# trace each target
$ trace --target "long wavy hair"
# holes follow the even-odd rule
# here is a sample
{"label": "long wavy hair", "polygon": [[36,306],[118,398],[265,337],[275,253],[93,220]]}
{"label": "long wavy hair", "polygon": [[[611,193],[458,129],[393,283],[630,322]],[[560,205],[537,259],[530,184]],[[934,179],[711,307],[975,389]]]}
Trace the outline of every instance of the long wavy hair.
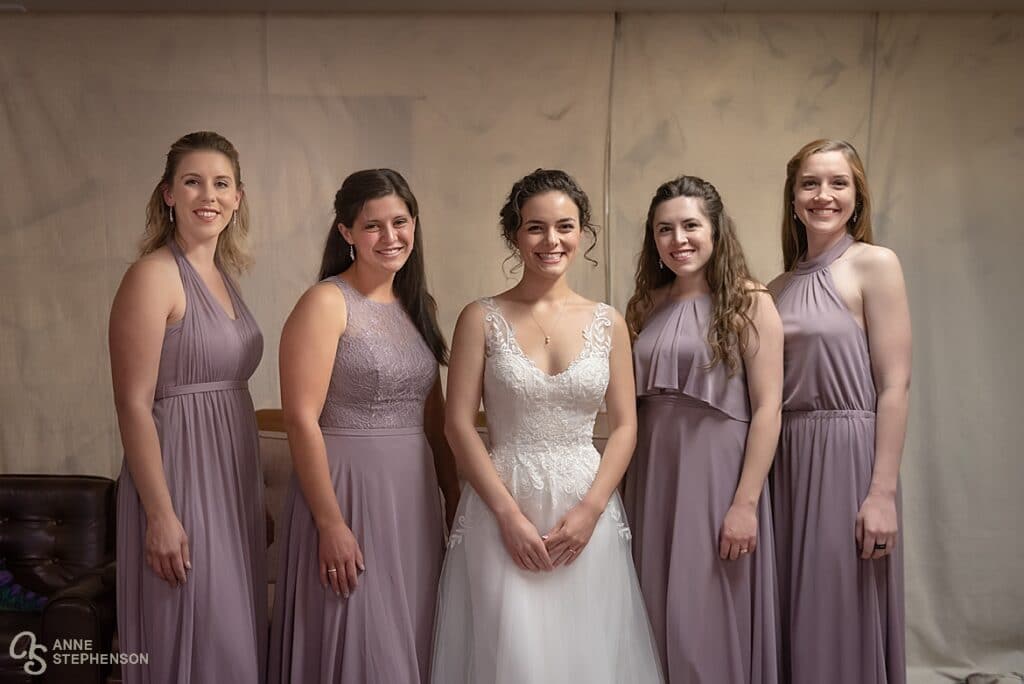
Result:
{"label": "long wavy hair", "polygon": [[522,208],[531,197],[550,192],[562,192],[571,199],[578,209],[580,230],[591,238],[591,243],[584,253],[584,258],[593,265],[597,265],[597,261],[591,257],[590,252],[596,247],[598,226],[593,223],[590,200],[574,178],[565,171],[539,168],[515,182],[500,212],[500,225],[502,237],[511,254],[505,261],[518,260],[511,269],[513,273],[521,267],[521,261],[517,249],[516,234],[522,223]]}
{"label": "long wavy hair", "polygon": [[[146,224],[139,255],[144,256],[158,249],[174,236],[176,228],[170,217],[171,210],[164,201],[164,191],[172,186],[180,162],[189,153],[199,151],[214,151],[223,154],[231,164],[237,189],[242,192],[243,186],[238,151],[229,140],[215,132],[200,131],[187,134],[173,143],[167,154],[164,172],[153,191],[146,207]],[[236,277],[253,264],[247,248],[247,239],[249,231],[249,210],[246,197],[243,192],[238,209],[218,238],[214,259],[217,265]]]}
{"label": "long wavy hair", "polygon": [[693,176],[683,175],[660,185],[650,203],[644,230],[643,244],[636,268],[634,293],[628,303],[625,317],[631,336],[635,338],[640,333],[653,307],[653,292],[672,283],[676,276],[671,269],[662,267],[654,236],[654,218],[657,207],[664,202],[680,197],[691,197],[701,201],[704,213],[710,221],[712,230],[712,254],[705,268],[705,276],[709,285],[712,303],[712,313],[708,331],[708,342],[712,355],[709,368],[723,362],[730,377],[741,367],[742,357],[751,341],[751,332],[756,333],[750,313],[754,300],[749,284],[751,277],[733,222],[724,209],[723,202],[716,188],[706,180]]}
{"label": "long wavy hair", "polygon": [[856,194],[855,207],[847,226],[847,230],[855,240],[872,244],[873,234],[871,215],[871,201],[865,169],[860,157],[853,145],[847,141],[836,139],[818,139],[803,146],[787,163],[783,199],[781,238],[783,255],[784,271],[790,271],[807,251],[806,227],[796,218],[794,205],[796,177],[804,161],[813,154],[835,151],[840,151],[849,164],[852,172]]}
{"label": "long wavy hair", "polygon": [[365,203],[370,200],[395,195],[404,202],[411,216],[416,222],[412,251],[403,267],[396,273],[393,284],[393,291],[438,362],[445,366],[448,361],[448,346],[437,322],[437,306],[427,287],[423,251],[422,228],[417,201],[404,177],[394,170],[384,168],[357,171],[347,177],[336,194],[334,202],[335,216],[327,235],[319,273],[320,280],[340,274],[352,266],[354,260],[350,255],[350,247],[341,234],[339,224],[352,228]]}

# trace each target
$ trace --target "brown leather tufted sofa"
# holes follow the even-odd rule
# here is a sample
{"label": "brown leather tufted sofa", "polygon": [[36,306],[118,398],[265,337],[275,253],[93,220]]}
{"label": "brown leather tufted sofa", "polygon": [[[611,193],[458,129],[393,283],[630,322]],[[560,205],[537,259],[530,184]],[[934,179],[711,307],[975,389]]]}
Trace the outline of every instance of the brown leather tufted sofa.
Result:
{"label": "brown leather tufted sofa", "polygon": [[104,682],[110,668],[99,665],[53,665],[46,653],[47,667],[43,677],[32,677],[23,671],[24,661],[16,661],[10,657],[11,638],[26,629],[37,634],[39,644],[51,651],[56,639],[90,639],[94,653],[109,653],[116,620],[114,576],[115,522],[115,481],[102,477],[66,475],[0,475],[0,556],[22,587],[50,597],[43,614],[0,611],[0,684],[30,682],[89,684]]}

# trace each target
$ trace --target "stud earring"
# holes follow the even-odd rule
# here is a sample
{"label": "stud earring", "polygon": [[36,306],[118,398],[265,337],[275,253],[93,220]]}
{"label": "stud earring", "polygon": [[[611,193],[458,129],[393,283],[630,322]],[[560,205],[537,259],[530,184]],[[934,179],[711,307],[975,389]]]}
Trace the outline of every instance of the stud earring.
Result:
{"label": "stud earring", "polygon": [[353,262],[354,261],[356,257],[355,256],[354,247],[351,243],[350,245],[350,258]]}

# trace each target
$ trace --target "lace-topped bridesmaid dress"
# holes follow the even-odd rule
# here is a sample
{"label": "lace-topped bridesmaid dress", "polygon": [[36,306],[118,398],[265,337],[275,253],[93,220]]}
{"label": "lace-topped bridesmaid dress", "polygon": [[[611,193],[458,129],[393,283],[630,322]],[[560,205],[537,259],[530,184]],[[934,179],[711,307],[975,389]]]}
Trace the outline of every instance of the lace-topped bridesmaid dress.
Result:
{"label": "lace-topped bridesmaid dress", "polygon": [[[441,684],[563,684],[570,681],[603,684],[662,682],[656,652],[630,554],[630,533],[617,492],[610,500],[585,548],[573,564],[542,573],[520,570],[505,549],[495,517],[479,496],[467,485],[461,498],[441,582],[431,681]],[[554,376],[542,372],[519,348],[511,328],[494,299],[484,299],[486,354],[484,377],[484,398],[495,469],[523,513],[543,534],[588,493],[601,459],[592,442],[594,423],[608,384],[612,324],[606,304],[599,304],[584,334],[585,346],[569,367]]]}
{"label": "lace-topped bridesmaid dress", "polygon": [[444,549],[442,512],[432,453],[423,430],[424,404],[436,378],[437,362],[400,302],[380,303],[368,299],[338,276],[328,279],[342,289],[348,312],[347,327],[338,344],[332,376],[320,420],[331,477],[344,518],[362,549],[366,571],[359,575],[358,585],[346,600],[320,584],[317,528],[294,475],[290,484],[281,521],[281,554],[270,649],[269,681],[284,684],[414,684],[427,681],[437,585]]}

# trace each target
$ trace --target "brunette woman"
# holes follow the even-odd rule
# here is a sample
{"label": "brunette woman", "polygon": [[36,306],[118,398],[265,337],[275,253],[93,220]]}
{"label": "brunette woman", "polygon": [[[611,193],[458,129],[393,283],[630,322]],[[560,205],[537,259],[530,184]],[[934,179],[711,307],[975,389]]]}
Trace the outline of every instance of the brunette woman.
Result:
{"label": "brunette woman", "polygon": [[459,496],[454,464],[443,435],[443,403],[437,366],[447,361],[447,348],[436,321],[435,304],[426,287],[422,233],[417,201],[404,178],[390,168],[359,171],[346,178],[335,198],[335,214],[324,250],[320,279],[298,302],[281,333],[280,364],[283,412],[295,469],[282,515],[281,570],[277,584],[269,666],[269,681],[335,684],[414,684],[428,680],[437,586],[444,546],[442,509],[438,483],[444,488],[446,508],[453,513]]}
{"label": "brunette woman", "polygon": [[638,400],[639,442],[626,483],[627,512],[634,531],[633,550],[640,581],[669,682],[727,682],[733,684],[775,684],[777,680],[777,604],[770,502],[765,480],[775,452],[779,430],[782,377],[782,327],[769,293],[751,278],[734,227],[716,187],[699,177],[681,176],[660,186],[650,203],[633,296],[627,308],[627,321],[636,337],[633,352]]}

